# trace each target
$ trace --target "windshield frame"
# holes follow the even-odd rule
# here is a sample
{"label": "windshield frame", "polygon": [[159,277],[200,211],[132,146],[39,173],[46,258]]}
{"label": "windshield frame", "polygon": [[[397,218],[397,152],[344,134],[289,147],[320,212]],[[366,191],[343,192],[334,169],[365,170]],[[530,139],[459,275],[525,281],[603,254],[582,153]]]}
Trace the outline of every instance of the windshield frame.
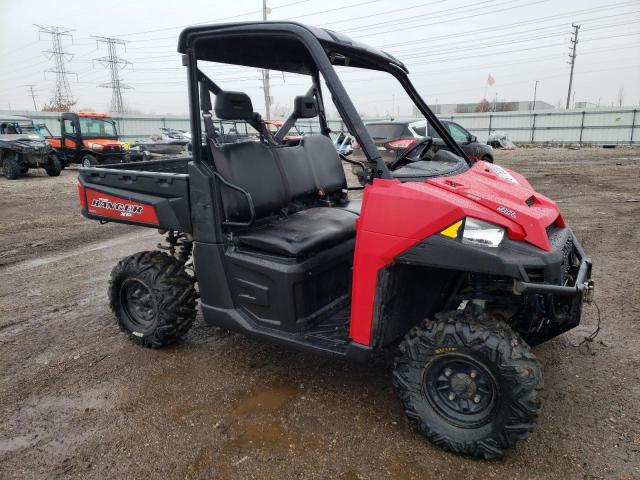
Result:
{"label": "windshield frame", "polygon": [[439,138],[444,141],[446,145],[450,148],[452,152],[464,159],[469,166],[472,163],[461,147],[453,138],[446,127],[437,117],[418,93],[407,74],[396,69],[388,70],[401,84],[417,108],[425,117],[427,124],[433,128],[440,136]]}
{"label": "windshield frame", "polygon": [[[253,57],[248,60],[240,56],[236,58],[227,56],[217,57],[212,52],[217,52],[217,43],[239,39],[291,39],[301,43],[308,56],[295,65],[284,65],[294,73],[306,73],[315,78],[321,74],[341,118],[350,133],[354,136],[364,152],[372,171],[372,177],[390,179],[391,174],[375,145],[333,65],[388,72],[398,80],[416,107],[435,128],[451,151],[462,158],[470,165],[470,161],[420,96],[406,74],[407,70],[401,63],[389,55],[353,41],[337,33],[308,27],[292,22],[253,22],[249,23],[225,24],[186,28],[180,35],[178,51],[184,54],[183,65],[187,67],[190,115],[193,138],[200,138],[201,131],[200,98],[199,82],[201,78],[198,67],[198,60],[228,65],[241,65],[280,70],[262,58],[258,61]],[[193,155],[195,163],[201,163],[203,156],[198,145],[194,144]]]}
{"label": "windshield frame", "polygon": [[[118,139],[118,134],[115,121],[113,119],[106,117],[101,117],[79,116],[78,119],[78,124],[80,135],[85,139],[96,139],[103,138],[114,139]],[[83,127],[83,123],[89,120],[103,122],[112,126],[114,135],[104,134],[87,134]]]}

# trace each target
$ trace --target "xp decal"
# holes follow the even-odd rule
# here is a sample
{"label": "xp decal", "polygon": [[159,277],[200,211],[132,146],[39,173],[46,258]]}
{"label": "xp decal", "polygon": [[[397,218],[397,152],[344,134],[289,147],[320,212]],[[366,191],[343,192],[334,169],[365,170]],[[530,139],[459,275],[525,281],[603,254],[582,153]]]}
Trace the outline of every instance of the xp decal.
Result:
{"label": "xp decal", "polygon": [[104,217],[123,219],[144,223],[155,224],[159,223],[154,207],[150,205],[111,195],[100,192],[88,188],[85,189],[88,214]]}
{"label": "xp decal", "polygon": [[498,206],[497,211],[510,217],[516,220],[517,216],[517,215],[515,211],[504,206]]}

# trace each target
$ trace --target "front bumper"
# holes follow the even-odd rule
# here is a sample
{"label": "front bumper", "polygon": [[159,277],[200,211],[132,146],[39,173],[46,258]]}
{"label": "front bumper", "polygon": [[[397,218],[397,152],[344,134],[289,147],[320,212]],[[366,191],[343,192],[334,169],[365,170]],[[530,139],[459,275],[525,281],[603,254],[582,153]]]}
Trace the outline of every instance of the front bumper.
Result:
{"label": "front bumper", "polygon": [[417,244],[396,258],[396,262],[457,271],[465,275],[471,285],[470,290],[454,297],[466,295],[465,299],[475,298],[487,301],[488,308],[503,312],[503,317],[533,345],[546,341],[580,324],[583,303],[589,299],[593,292],[592,261],[586,254],[570,228],[552,228],[548,232],[551,245],[550,251],[545,251],[524,242],[505,239],[498,248],[475,247],[438,235],[434,235]]}
{"label": "front bumper", "polygon": [[[573,296],[581,294],[586,294],[589,298],[594,288],[594,283],[591,278],[592,264],[591,258],[586,255],[581,245],[572,233],[569,238],[573,245],[574,252],[567,252],[577,256],[580,262],[575,276],[575,280],[572,285],[561,285],[542,283],[537,283],[526,281],[517,281],[514,288],[515,292],[519,294],[550,294],[562,296]],[[567,262],[566,256],[563,256],[562,262]]]}

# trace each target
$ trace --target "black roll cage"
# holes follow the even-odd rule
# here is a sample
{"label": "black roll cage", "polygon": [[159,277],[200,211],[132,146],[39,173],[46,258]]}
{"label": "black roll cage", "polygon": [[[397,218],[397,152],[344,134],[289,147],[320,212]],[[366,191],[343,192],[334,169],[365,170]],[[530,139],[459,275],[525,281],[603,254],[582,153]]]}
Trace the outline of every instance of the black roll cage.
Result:
{"label": "black roll cage", "polygon": [[[178,48],[179,53],[184,54],[183,64],[187,69],[193,159],[197,163],[202,162],[201,146],[194,143],[202,138],[201,117],[201,85],[214,94],[220,91],[219,87],[199,70],[197,60],[201,59],[216,62],[217,60],[202,58],[205,47],[212,48],[214,43],[223,39],[255,38],[260,39],[291,39],[299,41],[310,55],[313,65],[306,65],[307,70],[297,72],[311,75],[314,93],[318,101],[319,119],[324,134],[330,131],[327,126],[320,84],[320,72],[323,77],[339,114],[349,131],[353,134],[366,155],[374,178],[392,178],[389,169],[382,158],[335,70],[332,64],[384,71],[396,77],[410,98],[451,150],[469,163],[469,159],[421,97],[407,76],[408,70],[398,61],[389,55],[352,41],[346,37],[327,30],[312,28],[293,22],[252,22],[247,23],[224,24],[187,28],[181,32]],[[258,65],[245,62],[233,62],[227,59],[223,63],[250,66]],[[350,55],[354,55],[357,64],[350,65]],[[267,60],[261,60],[265,68],[269,68]],[[327,45],[320,44],[320,34]],[[332,39],[329,45],[324,37]]]}

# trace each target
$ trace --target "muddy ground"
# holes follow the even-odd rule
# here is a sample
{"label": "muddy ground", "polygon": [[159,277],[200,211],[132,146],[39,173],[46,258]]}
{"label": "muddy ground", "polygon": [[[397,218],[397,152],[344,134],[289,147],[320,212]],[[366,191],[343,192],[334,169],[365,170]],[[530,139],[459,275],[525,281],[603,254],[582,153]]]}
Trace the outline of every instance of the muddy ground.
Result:
{"label": "muddy ground", "polygon": [[565,216],[595,261],[596,299],[602,313],[602,331],[587,353],[576,347],[596,326],[595,308],[587,306],[582,326],[534,350],[544,367],[543,413],[537,431],[500,461],[476,461],[435,449],[407,424],[390,383],[390,367],[384,360],[361,366],[289,350],[206,327],[200,319],[181,344],[162,350],[145,350],[130,343],[117,329],[106,301],[107,276],[118,259],[136,251],[153,248],[159,237],[151,230],[96,223],[79,216],[73,170],[65,170],[60,178],[50,178],[40,171],[18,181],[0,180],[0,478],[280,479],[284,478],[403,479],[473,478],[520,479],[575,478],[640,479],[640,259],[640,148],[563,150],[537,148],[497,153],[497,163],[518,169],[529,178],[536,189],[558,201]]}

